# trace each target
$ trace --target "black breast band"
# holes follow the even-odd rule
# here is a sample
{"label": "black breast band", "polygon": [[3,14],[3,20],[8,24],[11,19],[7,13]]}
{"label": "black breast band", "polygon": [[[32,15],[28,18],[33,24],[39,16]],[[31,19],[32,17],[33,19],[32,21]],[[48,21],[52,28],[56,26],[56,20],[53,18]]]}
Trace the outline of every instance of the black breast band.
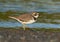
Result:
{"label": "black breast band", "polygon": [[33,19],[36,20],[38,19],[33,16]]}

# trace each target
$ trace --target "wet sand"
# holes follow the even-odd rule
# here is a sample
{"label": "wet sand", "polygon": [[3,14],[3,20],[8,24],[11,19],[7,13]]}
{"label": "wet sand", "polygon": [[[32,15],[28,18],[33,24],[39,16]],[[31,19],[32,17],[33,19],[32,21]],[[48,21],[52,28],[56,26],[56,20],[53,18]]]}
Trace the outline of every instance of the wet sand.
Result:
{"label": "wet sand", "polygon": [[60,42],[60,29],[29,29],[27,28],[26,30],[20,29],[8,28],[0,28],[0,42]]}

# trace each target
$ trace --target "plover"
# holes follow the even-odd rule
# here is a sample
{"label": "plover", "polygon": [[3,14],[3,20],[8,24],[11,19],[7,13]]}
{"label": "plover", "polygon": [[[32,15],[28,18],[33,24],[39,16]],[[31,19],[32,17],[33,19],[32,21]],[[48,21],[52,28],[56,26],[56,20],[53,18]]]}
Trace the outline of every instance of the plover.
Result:
{"label": "plover", "polygon": [[14,17],[10,16],[8,17],[16,20],[22,24],[23,26],[24,31],[25,29],[25,24],[30,24],[36,22],[37,19],[39,15],[39,13],[35,12],[30,13],[32,14],[24,14]]}

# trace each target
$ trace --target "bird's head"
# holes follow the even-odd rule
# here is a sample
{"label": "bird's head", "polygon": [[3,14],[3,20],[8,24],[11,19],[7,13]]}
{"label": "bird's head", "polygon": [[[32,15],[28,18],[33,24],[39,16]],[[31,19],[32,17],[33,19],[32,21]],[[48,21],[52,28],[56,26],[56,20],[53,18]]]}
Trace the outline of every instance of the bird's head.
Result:
{"label": "bird's head", "polygon": [[35,12],[33,12],[32,15],[33,17],[38,18],[39,17],[39,13]]}

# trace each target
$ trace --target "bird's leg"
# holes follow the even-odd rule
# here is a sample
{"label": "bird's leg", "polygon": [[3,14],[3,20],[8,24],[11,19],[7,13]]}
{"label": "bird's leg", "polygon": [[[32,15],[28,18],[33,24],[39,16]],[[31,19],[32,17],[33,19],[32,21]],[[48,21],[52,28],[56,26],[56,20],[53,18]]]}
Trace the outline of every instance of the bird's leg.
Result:
{"label": "bird's leg", "polygon": [[23,30],[29,30],[29,28],[25,25],[27,24],[22,24],[23,26]]}
{"label": "bird's leg", "polygon": [[26,27],[24,23],[23,25],[23,29],[25,30],[25,26]]}

